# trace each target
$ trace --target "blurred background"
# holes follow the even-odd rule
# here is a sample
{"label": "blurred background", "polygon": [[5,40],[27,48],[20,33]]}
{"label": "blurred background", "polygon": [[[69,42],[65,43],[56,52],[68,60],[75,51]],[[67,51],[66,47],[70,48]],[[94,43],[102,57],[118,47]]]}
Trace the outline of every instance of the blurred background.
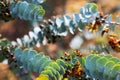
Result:
{"label": "blurred background", "polygon": [[[80,7],[81,7],[87,3],[90,2],[96,3],[98,5],[99,11],[101,11],[105,14],[112,14],[114,19],[117,15],[120,16],[120,0],[46,0],[46,2],[42,4],[45,10],[46,10],[46,14],[45,14],[44,18],[48,19],[52,17],[53,16],[61,16],[65,14],[72,16],[73,13],[79,13]],[[47,44],[46,46],[42,46],[39,48],[35,48],[38,52],[42,51],[46,53],[45,54],[50,56],[53,59],[55,59],[62,55],[60,53],[67,50],[71,48],[76,49],[80,49],[81,45],[83,49],[85,46],[86,48],[86,44],[87,45],[91,46],[91,43],[94,43],[95,39],[94,40],[94,35],[93,35],[89,33],[85,32],[84,34],[78,33],[76,31],[75,35],[69,34],[63,40],[59,42],[59,41],[54,44]],[[23,21],[25,20],[16,19],[8,22],[0,21],[0,37],[3,38],[3,37],[7,38],[12,41],[12,40],[16,40],[16,38],[20,38],[24,36],[26,33],[27,35],[29,31],[32,30],[30,26],[29,22]],[[0,64],[0,80],[18,80],[18,78],[12,74],[8,67],[8,65],[1,63]],[[114,55],[117,56],[118,56],[118,54]],[[89,34],[89,36],[87,35]],[[1,73],[2,71],[2,75]],[[84,53],[84,50],[83,51]],[[8,74],[9,73],[11,74]]]}

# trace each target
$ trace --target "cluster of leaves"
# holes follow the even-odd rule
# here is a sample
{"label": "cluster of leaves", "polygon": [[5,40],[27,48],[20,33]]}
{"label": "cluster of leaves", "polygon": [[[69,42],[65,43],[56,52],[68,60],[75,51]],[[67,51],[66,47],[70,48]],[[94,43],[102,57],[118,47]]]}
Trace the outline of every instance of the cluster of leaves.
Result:
{"label": "cluster of leaves", "polygon": [[[68,70],[72,70],[74,67],[76,63],[76,61],[78,61],[74,54],[72,52],[72,55],[68,54],[65,54],[66,56],[64,58],[55,60],[55,61],[50,59],[50,57],[44,55],[44,53],[40,52],[41,53],[37,53],[35,50],[25,49],[24,50],[20,48],[16,47],[15,47],[11,50],[10,51],[11,46],[10,48],[11,44],[7,42],[10,42],[5,39],[3,40],[2,38],[1,42],[1,46],[3,44],[3,48],[1,48],[1,56],[2,54],[8,57],[5,58],[12,59],[12,62],[12,63],[9,64],[13,66],[13,63],[14,61],[17,66],[19,67],[17,68],[23,68],[23,70],[26,70],[30,72],[36,72],[40,74],[40,76],[36,79],[41,79],[43,75],[44,77],[45,75],[48,80],[61,80],[63,78],[67,78],[69,75],[69,77],[71,76],[66,73]],[[8,45],[8,46],[7,48],[4,44],[7,43]],[[69,58],[67,55],[70,55]],[[12,57],[13,58],[15,59],[13,61]],[[78,54],[76,55],[80,57]],[[74,73],[70,74],[73,75],[73,74]],[[79,60],[81,60],[80,58]],[[74,75],[73,77],[75,77]]]}
{"label": "cluster of leaves", "polygon": [[[14,57],[15,57],[17,61],[17,64],[20,68],[20,66],[24,68],[26,70],[32,72],[36,72],[40,74],[40,76],[36,79],[40,80],[38,79],[42,80],[40,79],[44,77],[43,76],[47,78],[47,80],[60,80],[64,78],[66,78],[69,76],[65,76],[68,74],[65,74],[67,69],[67,71],[70,70],[74,70],[72,69],[76,67],[74,67],[77,61],[80,62],[82,61],[82,58],[79,57],[74,54],[73,56],[73,53],[69,56],[70,60],[62,59],[58,59],[54,61],[49,58],[49,57],[44,55],[44,53],[37,53],[36,51],[27,49],[23,50],[20,48],[16,48],[14,51]],[[81,74],[77,76],[77,77],[76,76],[72,76],[77,78],[75,79],[77,79],[82,73]],[[74,75],[74,74],[75,73],[71,74]]]}
{"label": "cluster of leaves", "polygon": [[13,42],[13,45],[18,45],[28,47],[32,47],[34,45],[41,45],[38,43],[41,43],[45,45],[47,40],[49,44],[50,43],[53,43],[59,40],[63,37],[67,35],[67,33],[69,33],[74,34],[77,30],[81,32],[81,31],[85,31],[86,29],[90,31],[91,32],[97,32],[97,31],[101,33],[104,29],[108,28],[113,31],[114,31],[116,25],[119,25],[119,17],[117,17],[115,22],[112,22],[112,16],[110,15],[103,15],[102,13],[98,13],[96,4],[90,3],[91,4],[86,4],[85,6],[80,9],[80,13],[78,14],[73,14],[73,18],[69,17],[71,16],[65,15],[62,17],[55,18],[55,17],[52,18],[47,20],[43,20],[43,21],[44,22],[40,23],[40,27],[39,24],[36,24],[32,31],[29,32],[29,35],[25,35],[22,39],[18,38],[17,37],[17,42]]}
{"label": "cluster of leaves", "polygon": [[[120,68],[119,70],[120,65],[119,64],[120,60],[116,58],[111,56],[112,55],[104,55],[98,54],[100,55],[94,54],[90,55],[86,57],[81,57],[80,53],[76,52],[72,52],[68,54],[65,53],[66,56],[65,57],[61,59],[57,59],[56,61],[51,60],[50,58],[46,56],[42,53],[37,53],[37,52],[32,50],[26,49],[22,51],[20,48],[16,48],[14,52],[14,55],[17,60],[17,64],[20,66],[23,66],[24,69],[30,71],[40,73],[40,77],[39,75],[38,79],[41,79],[41,74],[43,77],[43,75],[47,77],[48,79],[53,80],[60,80],[64,77],[66,77],[68,78],[68,76],[62,76],[64,75],[66,70],[73,70],[74,66],[77,63],[75,62],[80,62],[84,71],[86,74],[87,76],[88,74],[90,78],[93,78],[101,80],[119,80],[119,74]],[[75,77],[77,78],[75,79],[80,79],[82,74],[78,75],[80,76],[72,76]],[[72,74],[69,78],[71,78]],[[75,71],[74,74],[75,75]],[[85,75],[83,76],[85,77]]]}
{"label": "cluster of leaves", "polygon": [[1,0],[0,3],[0,19],[5,21],[9,21],[13,19],[14,18],[18,18],[29,21],[41,21],[42,20],[45,13],[45,11],[42,7],[41,5],[38,5],[44,2],[46,0],[36,0],[38,1],[30,0],[17,0],[19,1],[11,0]]}
{"label": "cluster of leaves", "polygon": [[[40,74],[40,76],[36,79],[38,80],[42,80],[44,78],[48,80],[60,80],[66,78],[76,80],[81,80],[86,79],[84,80],[91,79],[108,80],[119,80],[120,62],[120,60],[110,55],[100,54],[95,54],[95,53],[90,55],[86,57],[87,56],[82,56],[81,52],[78,50],[72,50],[63,54],[65,55],[61,57],[61,59],[54,60],[56,61],[50,59],[50,57],[46,56],[42,52],[38,53],[34,50],[27,49],[21,50],[23,49],[17,47],[13,49],[10,55],[11,56],[6,56],[10,58],[14,57],[15,63],[19,68],[21,67],[25,70],[29,71],[30,72],[36,72]],[[4,54],[5,51],[7,54],[4,55],[8,55],[8,51],[7,53],[6,51],[10,48],[8,47],[6,48],[1,48],[1,54]],[[1,40],[1,44],[3,44],[7,42],[7,43],[10,47],[10,43],[5,39],[3,40]],[[87,77],[88,76],[90,77]]]}
{"label": "cluster of leaves", "polygon": [[100,80],[119,80],[120,78],[119,71],[120,73],[120,60],[119,59],[114,57],[110,55],[106,55],[98,54],[100,55],[93,54],[88,56],[87,56],[85,60],[85,70],[87,71],[85,71],[89,77],[90,77]]}
{"label": "cluster of leaves", "polygon": [[[81,7],[80,14],[75,14],[73,15],[73,19],[69,16],[68,15],[64,15],[63,19],[62,17],[49,19],[50,20],[43,20],[43,22],[44,23],[40,24],[40,27],[36,26],[34,27],[34,31],[30,31],[28,36],[26,35],[21,39],[18,38],[17,40],[17,44],[14,42],[15,45],[19,45],[22,46],[22,45],[26,47],[29,47],[38,43],[39,42],[43,43],[43,40],[44,42],[46,38],[49,41],[47,42],[51,42],[53,43],[60,38],[67,35],[68,31],[69,32],[73,34],[76,32],[74,31],[80,30],[78,31],[83,31],[85,29],[86,25],[88,25],[93,22],[93,21],[97,15],[98,14],[97,12],[97,8],[96,4],[91,3],[91,4],[84,5],[86,6],[82,8]],[[29,44],[31,45],[28,45]]]}
{"label": "cluster of leaves", "polygon": [[[14,51],[14,55],[17,60],[19,66],[23,66],[25,70],[36,72],[41,73],[41,69],[42,71],[44,67],[47,66],[50,61],[51,61],[49,57],[44,57],[46,56],[42,53],[38,53],[38,55],[36,51],[27,49],[23,50],[20,48],[16,48]],[[41,68],[40,66],[43,64],[43,65]]]}
{"label": "cluster of leaves", "polygon": [[41,21],[43,17],[43,16],[45,13],[44,8],[43,10],[42,6],[33,4],[31,3],[29,3],[25,1],[17,1],[19,2],[14,2],[10,4],[10,9],[12,16],[12,17],[17,18],[18,18],[31,21]]}
{"label": "cluster of leaves", "polygon": [[53,80],[61,80],[63,75],[64,75],[65,71],[65,69],[66,65],[64,61],[60,59],[58,59],[55,61],[51,60],[49,57],[44,55],[44,53],[40,52],[42,53],[37,53],[36,51],[27,49],[23,50],[20,48],[15,48],[14,52],[14,56],[17,61],[16,63],[19,68],[21,67],[25,70],[26,70],[30,72],[36,72],[42,75],[46,75],[48,79]]}

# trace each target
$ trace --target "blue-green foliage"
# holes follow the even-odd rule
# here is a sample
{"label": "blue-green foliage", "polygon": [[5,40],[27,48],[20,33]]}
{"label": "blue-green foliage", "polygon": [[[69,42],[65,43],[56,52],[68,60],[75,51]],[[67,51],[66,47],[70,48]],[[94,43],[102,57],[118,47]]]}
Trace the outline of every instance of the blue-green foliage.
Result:
{"label": "blue-green foliage", "polygon": [[[23,50],[19,48],[16,48],[14,52],[14,55],[17,60],[18,65],[22,66],[21,65],[25,68],[23,69],[25,69],[29,71],[32,71],[40,73],[41,71],[39,70],[43,70],[43,68],[48,65],[49,62],[50,64],[51,60],[51,59],[43,54],[44,53],[38,53],[37,55],[37,52],[32,50],[27,49]],[[43,67],[41,66],[42,64],[43,66]]]}
{"label": "blue-green foliage", "polygon": [[[57,36],[66,36],[69,31],[72,34],[74,34],[76,30],[83,31],[85,30],[85,27],[90,25],[90,23],[93,23],[96,19],[96,17],[100,17],[100,16],[97,11],[97,7],[96,4],[90,3],[86,5],[80,9],[80,13],[78,14],[73,14],[73,18],[69,17],[71,16],[66,15],[62,16],[64,17],[52,18],[46,21],[47,22],[49,23],[47,24],[43,22],[42,27],[43,25],[43,29],[35,26],[33,31],[31,31],[30,30],[29,35],[25,35],[22,39],[18,38],[17,41],[17,43],[15,42],[14,41],[15,45],[16,45],[28,47],[32,47],[32,46],[37,44],[38,46],[40,45],[39,42],[43,44],[43,43],[45,44],[46,39],[52,41],[53,35],[54,37]],[[110,28],[110,30],[114,30],[115,26],[119,24],[119,17],[117,17],[115,22],[110,22],[112,21],[112,17],[110,14],[105,20],[105,24],[103,23],[102,25],[98,25],[99,27],[98,26],[98,31],[101,32],[104,28],[109,26]],[[105,25],[107,24],[108,26]]]}
{"label": "blue-green foliage", "polygon": [[[97,5],[93,3],[89,3],[84,6],[85,7],[80,8],[80,13],[82,14],[80,14],[83,19],[85,22],[94,21],[94,20],[98,14],[99,13],[95,13],[98,12],[97,9]],[[93,18],[90,18],[91,17]]]}
{"label": "blue-green foliage", "polygon": [[[76,63],[76,62],[80,62],[81,63],[81,67],[84,68],[84,72],[91,78],[94,78],[100,80],[119,80],[120,78],[119,74],[120,70],[120,60],[116,58],[111,56],[112,55],[98,54],[92,54],[86,57],[80,57],[76,55],[79,55],[72,51],[67,52],[71,55],[69,56],[70,60],[69,61],[61,60],[63,59],[58,59],[54,61],[49,58],[49,57],[44,55],[44,53],[40,52],[41,53],[37,53],[36,51],[29,49],[22,50],[21,48],[15,48],[13,54],[14,52],[14,57],[16,58],[17,62],[16,64],[20,67],[22,67],[22,68],[31,72],[36,72],[40,74],[41,75],[46,75],[48,76],[50,80],[61,80],[63,78],[63,74],[64,76],[66,70],[69,69],[71,70]],[[7,42],[4,42],[7,40],[2,40],[1,42],[2,44]],[[8,42],[7,44],[9,44]]]}
{"label": "blue-green foliage", "polygon": [[31,21],[41,21],[43,17],[43,16],[45,13],[44,8],[43,10],[42,6],[29,3],[25,1],[17,1],[19,2],[14,2],[10,4],[10,9],[11,13],[14,18],[18,18]]}
{"label": "blue-green foliage", "polygon": [[[95,21],[95,17],[98,16],[96,4],[91,3],[89,4],[88,4],[79,11],[82,13],[78,14],[73,14],[73,18],[69,17],[71,16],[65,15],[62,17],[54,18],[50,19],[46,22],[48,22],[48,24],[44,24],[43,22],[44,29],[40,29],[39,27],[36,27],[35,26],[34,31],[30,31],[29,34],[30,35],[26,35],[21,39],[18,38],[16,46],[17,45],[23,46],[21,45],[28,47],[32,46],[38,43],[39,42],[44,43],[42,42],[46,40],[44,40],[46,36],[47,37],[51,38],[53,36],[51,35],[58,36],[66,36],[69,31],[70,33],[74,34],[76,30],[83,31],[85,28],[85,26],[93,22],[94,19]],[[89,6],[90,8],[87,7]],[[87,16],[88,15],[90,16]],[[88,17],[85,17],[86,16]]]}
{"label": "blue-green foliage", "polygon": [[65,72],[65,69],[66,65],[64,61],[60,59],[59,59],[55,61],[51,60],[49,57],[44,55],[44,53],[40,52],[42,53],[37,53],[36,51],[27,49],[23,50],[20,48],[16,48],[14,52],[14,55],[17,60],[17,64],[22,67],[26,70],[33,72],[36,72],[41,74],[48,75],[48,76],[50,79],[51,80],[60,80]]}
{"label": "blue-green foliage", "polygon": [[99,54],[101,55],[93,54],[88,56],[87,57],[85,61],[85,66],[86,74],[90,76],[92,78],[98,79],[101,80],[120,80],[119,78],[120,66],[120,60],[116,58],[111,56],[112,55],[103,55]]}

